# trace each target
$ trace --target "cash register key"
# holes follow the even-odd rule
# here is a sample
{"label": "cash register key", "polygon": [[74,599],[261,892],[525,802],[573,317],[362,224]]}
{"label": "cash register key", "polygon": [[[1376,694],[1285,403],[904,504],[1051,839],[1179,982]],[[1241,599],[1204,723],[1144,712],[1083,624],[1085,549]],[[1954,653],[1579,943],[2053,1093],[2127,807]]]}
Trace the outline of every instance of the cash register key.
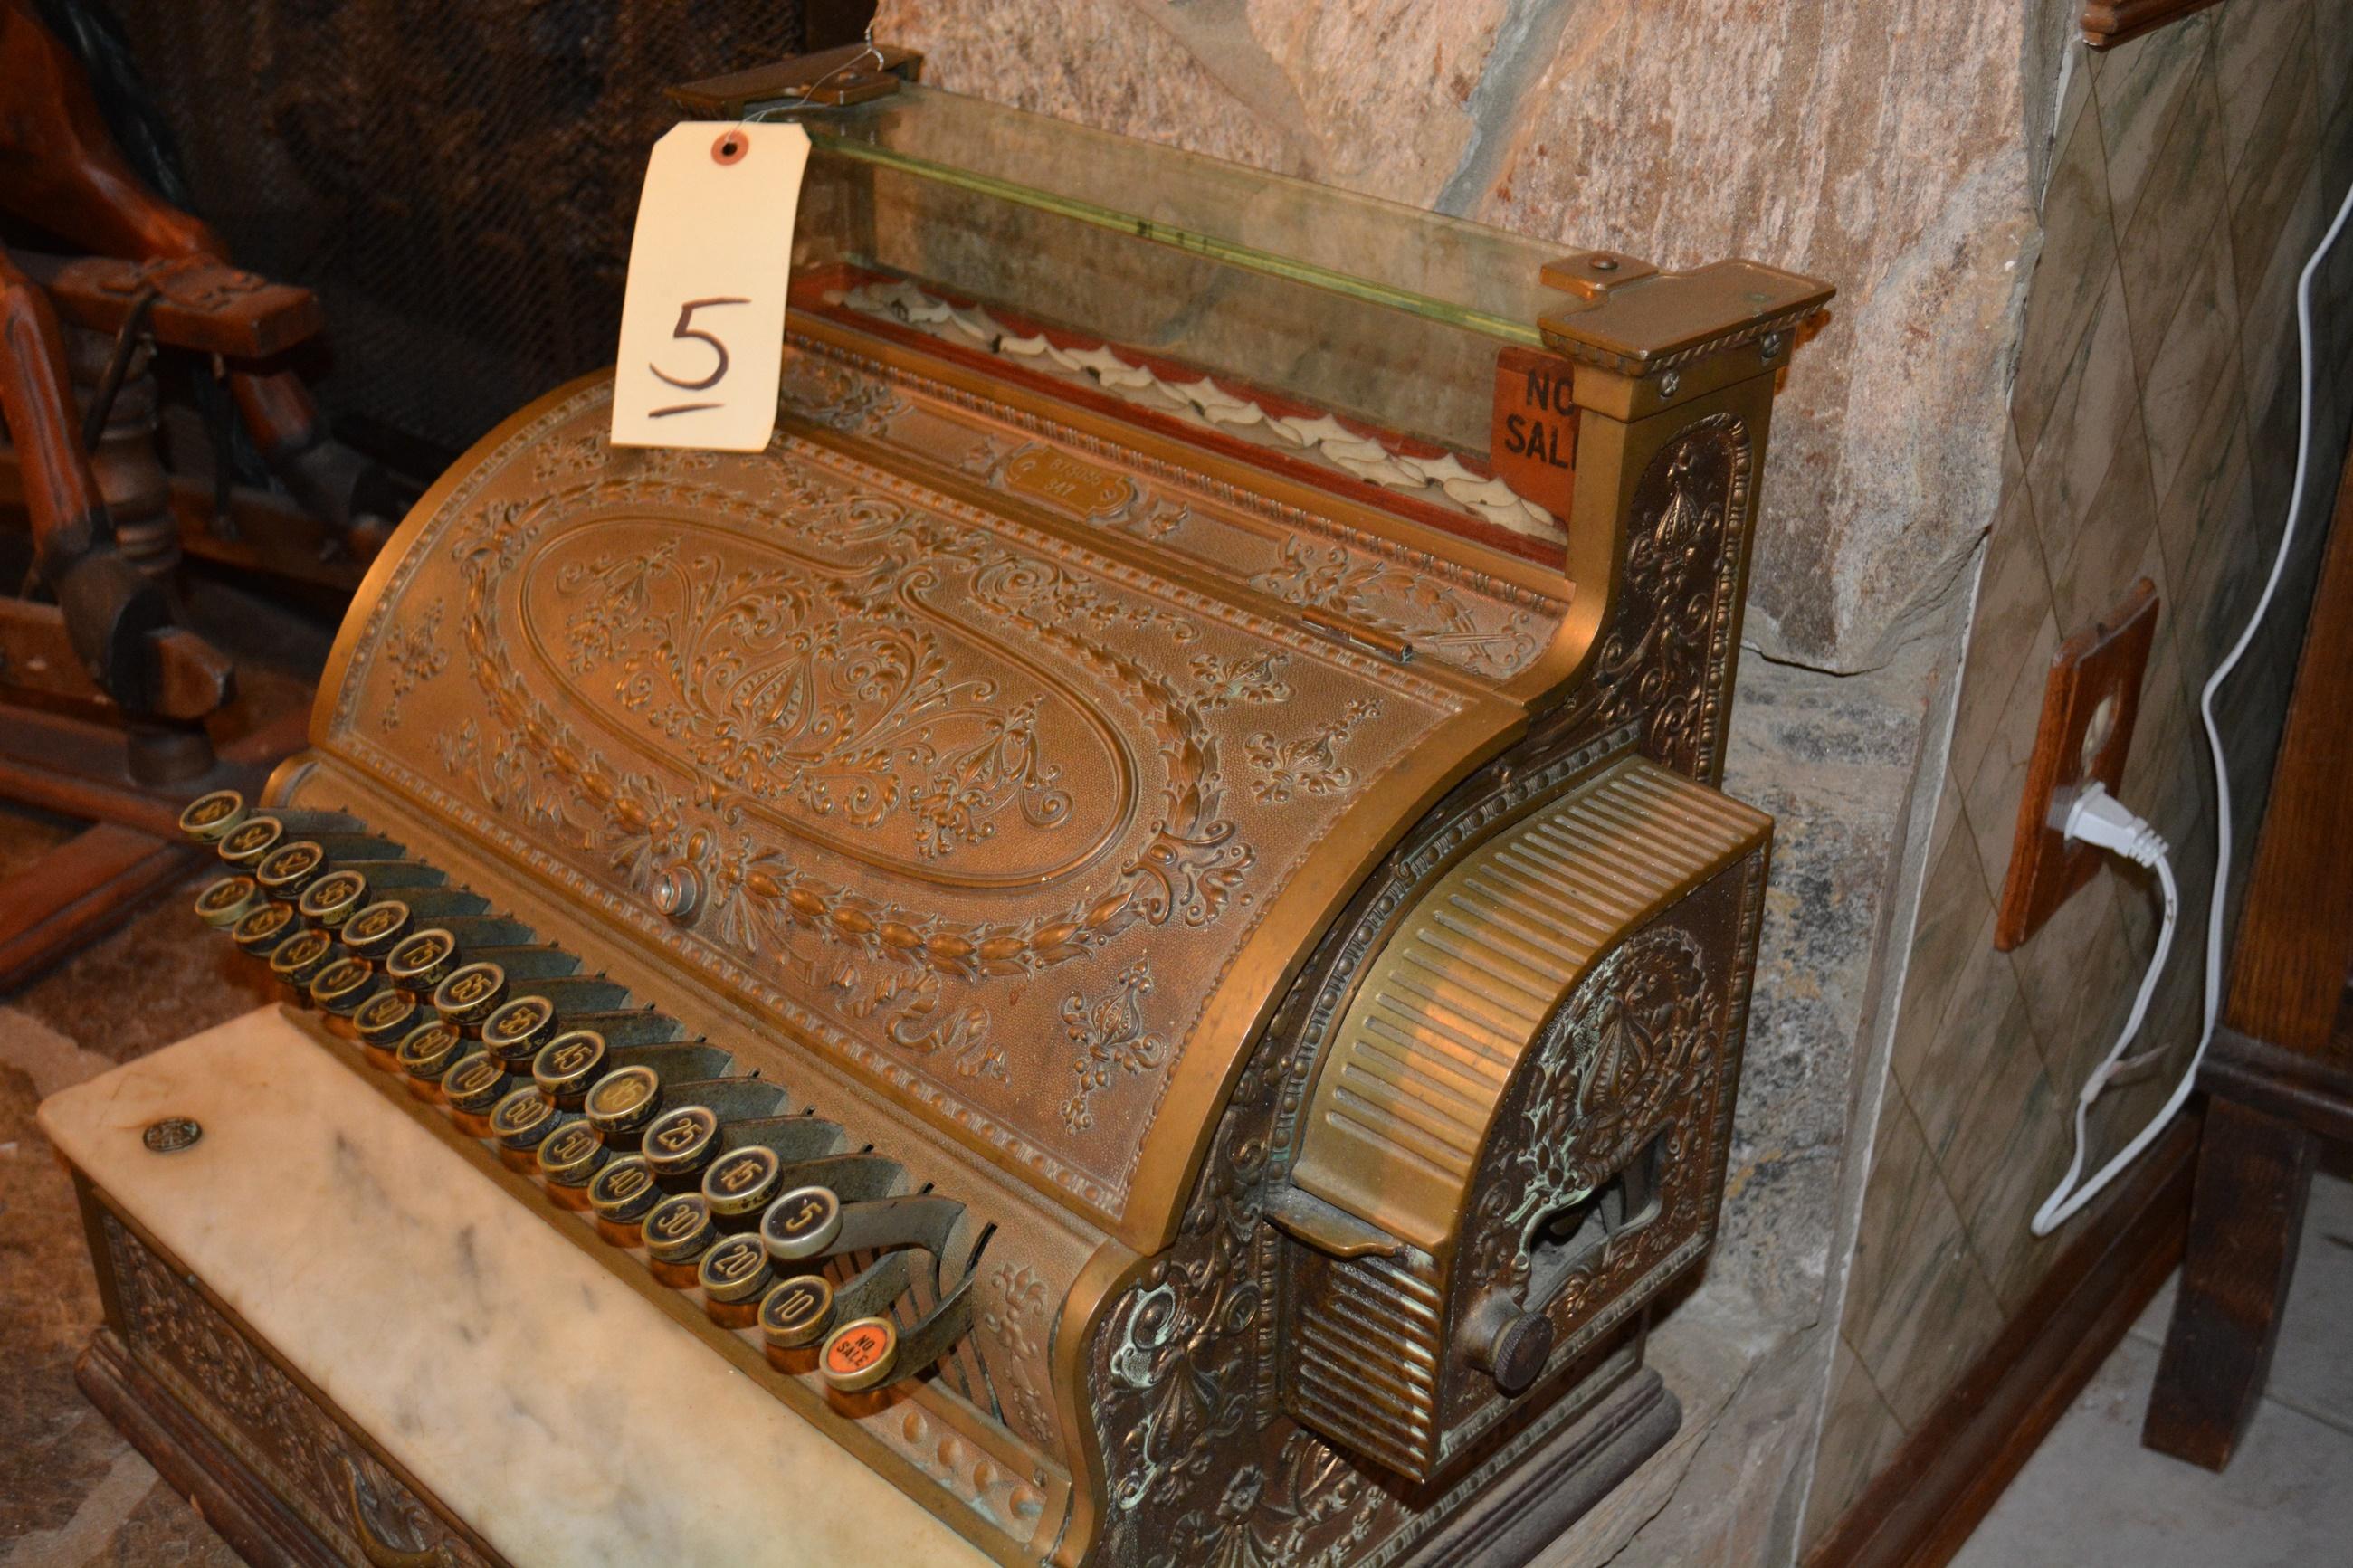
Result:
{"label": "cash register key", "polygon": [[359,873],[346,868],[329,871],[304,888],[297,902],[297,912],[306,921],[331,931],[340,929],[364,904],[369,891],[365,878]]}
{"label": "cash register key", "polygon": [[461,1058],[440,1077],[445,1100],[456,1110],[478,1115],[492,1110],[506,1090],[507,1078],[501,1064],[488,1053],[477,1050]]}
{"label": "cash register key", "polygon": [[742,1233],[723,1239],[703,1254],[698,1268],[698,1280],[710,1300],[723,1304],[740,1303],[761,1294],[773,1277],[767,1253],[756,1237]]}
{"label": "cash register key", "polygon": [[637,1224],[664,1195],[650,1167],[639,1157],[627,1156],[608,1162],[596,1171],[589,1184],[588,1194],[591,1205],[601,1217],[617,1224]]}
{"label": "cash register key", "polygon": [[541,1091],[564,1109],[579,1109],[592,1080],[602,1068],[607,1054],[606,1038],[596,1030],[571,1029],[554,1037],[540,1047],[531,1065],[532,1077]]}
{"label": "cash register key", "polygon": [[390,1051],[417,1026],[419,1008],[414,994],[396,989],[379,989],[359,1003],[351,1014],[355,1031],[366,1045]]}
{"label": "cash register key", "polygon": [[338,930],[339,941],[353,954],[374,961],[384,958],[409,930],[411,916],[407,904],[396,900],[384,900],[368,905],[348,917]]}
{"label": "cash register key", "polygon": [[718,1234],[704,1201],[699,1194],[680,1194],[664,1198],[649,1212],[642,1222],[641,1233],[649,1256],[657,1262],[680,1263],[691,1259],[711,1245]]}
{"label": "cash register key", "polygon": [[582,1108],[589,1122],[607,1136],[629,1133],[645,1125],[659,1107],[661,1089],[659,1076],[649,1067],[637,1065],[620,1068],[597,1080],[584,1097]]}
{"label": "cash register key", "polygon": [[701,1188],[714,1217],[735,1217],[762,1210],[773,1197],[781,1177],[781,1161],[774,1150],[761,1145],[751,1145],[725,1152],[705,1170]]}
{"label": "cash register key", "polygon": [[280,944],[301,930],[291,906],[264,902],[240,919],[231,931],[232,939],[240,950],[257,958],[269,958]]}
{"label": "cash register key", "polygon": [[[524,1070],[555,1032],[555,1010],[553,1002],[542,995],[529,994],[509,999],[490,1011],[480,1026],[484,1046],[516,1071]],[[458,977],[444,984],[452,985]]]}
{"label": "cash register key", "polygon": [[324,848],[314,841],[303,840],[283,845],[269,853],[255,866],[253,874],[264,895],[290,904],[327,868]]}
{"label": "cash register key", "polygon": [[457,942],[452,932],[441,928],[427,928],[414,931],[398,941],[386,954],[385,964],[386,976],[393,984],[402,988],[429,994],[452,968],[457,955]]}
{"label": "cash register key", "polygon": [[706,1106],[689,1104],[669,1110],[648,1125],[640,1144],[640,1152],[658,1175],[684,1176],[700,1170],[716,1153],[720,1126],[716,1113]]}
{"label": "cash register key", "polygon": [[374,967],[364,961],[346,955],[335,958],[316,973],[308,990],[312,1003],[332,1015],[348,1017],[369,997],[377,982]]}
{"label": "cash register key", "polygon": [[535,1086],[527,1084],[512,1089],[497,1100],[489,1119],[491,1131],[503,1148],[518,1152],[533,1152],[555,1130],[560,1116],[554,1105],[539,1093]]}
{"label": "cash register key", "polygon": [[554,1184],[567,1187],[585,1187],[607,1159],[607,1152],[593,1127],[584,1121],[571,1120],[557,1128],[539,1143],[537,1159],[541,1173]]}
{"label": "cash register key", "polygon": [[178,820],[179,830],[194,843],[214,845],[248,817],[248,806],[241,794],[234,789],[222,789],[201,795],[185,808]]}
{"label": "cash register key", "polygon": [[196,914],[206,925],[217,928],[231,928],[262,902],[258,885],[250,876],[238,874],[221,878],[209,884],[198,894],[194,906]]}
{"label": "cash register key", "polygon": [[432,992],[433,1005],[445,1020],[460,1028],[478,1027],[499,1005],[505,994],[507,983],[503,968],[491,962],[470,963],[449,973]]}
{"label": "cash register key", "polygon": [[819,1356],[819,1366],[828,1384],[846,1393],[869,1389],[889,1377],[898,1352],[897,1328],[887,1319],[875,1317],[856,1320],[831,1331]]}
{"label": "cash register key", "polygon": [[221,837],[215,847],[221,859],[230,865],[242,868],[255,866],[277,846],[285,830],[282,822],[274,816],[256,816],[248,817]]}
{"label": "cash register key", "polygon": [[820,1276],[802,1275],[782,1280],[769,1289],[762,1302],[758,1316],[759,1326],[768,1343],[783,1349],[797,1348],[813,1342],[824,1334],[833,1318],[834,1301],[831,1285]]}
{"label": "cash register key", "polygon": [[305,987],[327,964],[334,954],[335,943],[327,933],[312,929],[304,929],[280,943],[270,956],[269,962],[272,972],[284,981],[299,989]]}
{"label": "cash register key", "polygon": [[814,1185],[796,1188],[776,1198],[765,1210],[759,1233],[770,1254],[781,1260],[793,1261],[819,1256],[832,1244],[841,1229],[841,1211],[838,1196],[828,1188]]}
{"label": "cash register key", "polygon": [[440,1082],[455,1061],[463,1054],[466,1043],[461,1034],[437,1019],[426,1021],[412,1028],[403,1038],[395,1055],[400,1067],[410,1078],[427,1082]]}

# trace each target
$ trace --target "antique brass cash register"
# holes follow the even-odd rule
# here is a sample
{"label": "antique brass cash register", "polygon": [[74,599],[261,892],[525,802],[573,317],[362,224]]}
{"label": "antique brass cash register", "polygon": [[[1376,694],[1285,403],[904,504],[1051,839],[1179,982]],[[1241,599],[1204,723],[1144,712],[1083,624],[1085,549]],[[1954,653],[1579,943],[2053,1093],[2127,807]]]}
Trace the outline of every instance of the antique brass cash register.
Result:
{"label": "antique brass cash register", "polygon": [[311,737],[258,801],[207,796],[185,821],[227,863],[195,912],[284,986],[285,1003],[52,1100],[44,1119],[79,1175],[108,1309],[84,1385],[256,1560],[431,1564],[514,1561],[1425,1564],[1524,1561],[1669,1436],[1677,1407],[1641,1359],[1648,1306],[1702,1260],[1717,1219],[1766,877],[1769,819],[1716,790],[1775,379],[1830,289],[1740,259],[1672,274],[1626,254],[1575,252],[923,89],[898,55],[851,89],[790,69],[704,86],[699,116],[797,115],[815,141],[794,249],[780,422],[765,451],[742,456],[609,444],[609,376],[557,389],[491,433],[419,503],[375,566],[333,650]]}

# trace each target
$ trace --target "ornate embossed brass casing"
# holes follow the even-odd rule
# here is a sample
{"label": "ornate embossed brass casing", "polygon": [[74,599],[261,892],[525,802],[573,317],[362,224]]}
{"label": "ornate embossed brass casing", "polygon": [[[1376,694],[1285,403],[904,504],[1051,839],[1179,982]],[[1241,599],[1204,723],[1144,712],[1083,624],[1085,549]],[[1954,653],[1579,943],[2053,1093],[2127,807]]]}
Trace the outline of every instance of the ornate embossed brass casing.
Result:
{"label": "ornate embossed brass casing", "polygon": [[[1717,791],[1773,390],[1826,286],[1746,260],[1672,274],[1618,252],[1576,252],[960,100],[906,80],[860,103],[791,72],[712,87],[732,113],[799,116],[816,144],[796,238],[777,434],[756,454],[610,446],[611,376],[559,388],[491,434],[426,496],[377,560],[335,647],[306,752],[273,778],[264,816],[221,800],[198,816],[234,868],[289,841],[317,847],[316,877],[354,879],[340,940],[389,983],[315,1037],[745,1373],[997,1562],[1457,1563],[1507,1515],[1535,1541],[1666,1440],[1675,1406],[1641,1359],[1651,1303],[1705,1254],[1721,1201],[1768,851],[1769,820]],[[215,912],[266,958],[299,921],[229,889]],[[381,1047],[403,1000],[417,1018],[388,1074]]]}

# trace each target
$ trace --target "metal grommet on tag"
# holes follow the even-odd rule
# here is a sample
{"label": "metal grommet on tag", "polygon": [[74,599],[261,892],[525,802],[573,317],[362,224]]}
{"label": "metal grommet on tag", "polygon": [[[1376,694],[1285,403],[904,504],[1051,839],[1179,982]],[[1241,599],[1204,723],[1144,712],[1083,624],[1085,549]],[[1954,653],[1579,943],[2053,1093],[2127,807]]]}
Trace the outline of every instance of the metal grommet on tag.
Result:
{"label": "metal grommet on tag", "polygon": [[719,136],[712,145],[712,155],[713,161],[723,165],[734,164],[749,154],[750,138],[739,129],[731,129]]}

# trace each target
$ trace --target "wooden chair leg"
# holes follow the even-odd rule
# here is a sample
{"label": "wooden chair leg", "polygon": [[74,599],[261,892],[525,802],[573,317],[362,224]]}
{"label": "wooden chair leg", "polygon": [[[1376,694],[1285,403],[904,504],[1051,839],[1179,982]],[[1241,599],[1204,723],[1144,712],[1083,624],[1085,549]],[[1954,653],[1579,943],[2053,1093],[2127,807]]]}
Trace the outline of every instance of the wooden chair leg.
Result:
{"label": "wooden chair leg", "polygon": [[2189,1236],[2180,1284],[2144,1427],[2144,1446],[2213,1470],[2222,1470],[2243,1436],[2265,1385],[2282,1311],[2294,1273],[2317,1138],[2293,1123],[2218,1097],[2208,1106],[2200,1149]]}

